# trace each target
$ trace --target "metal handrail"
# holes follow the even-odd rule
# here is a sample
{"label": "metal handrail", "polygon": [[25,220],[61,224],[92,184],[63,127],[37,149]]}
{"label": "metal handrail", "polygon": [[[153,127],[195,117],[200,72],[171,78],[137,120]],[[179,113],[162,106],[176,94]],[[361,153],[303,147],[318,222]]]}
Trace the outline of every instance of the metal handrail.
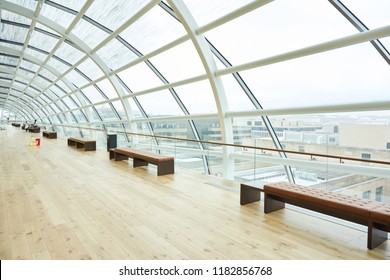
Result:
{"label": "metal handrail", "polygon": [[[390,161],[374,160],[358,158],[341,156],[337,155],[332,155],[317,153],[311,153],[303,152],[288,150],[282,150],[274,148],[259,147],[246,145],[242,145],[210,141],[199,140],[182,138],[167,136],[153,135],[131,132],[119,131],[110,129],[110,132],[119,134],[123,134],[155,138],[166,139],[180,141],[199,143],[205,144],[225,146],[241,148],[246,149],[254,149],[262,151],[282,152],[290,154],[295,154],[307,156],[311,158],[312,160],[316,157],[321,157],[334,159],[338,159],[342,164],[344,160],[347,161],[354,161],[367,163],[387,165],[390,165]],[[88,127],[75,126],[65,125],[56,125],[61,126],[81,129],[101,131],[107,133],[107,129],[94,128]]]}

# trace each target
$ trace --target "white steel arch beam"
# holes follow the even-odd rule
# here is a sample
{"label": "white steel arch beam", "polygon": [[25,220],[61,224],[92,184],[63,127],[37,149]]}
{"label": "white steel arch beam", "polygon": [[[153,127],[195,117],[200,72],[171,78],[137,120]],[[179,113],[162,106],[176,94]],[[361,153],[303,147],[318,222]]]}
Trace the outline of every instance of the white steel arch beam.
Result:
{"label": "white steel arch beam", "polygon": [[239,65],[234,66],[216,71],[216,76],[221,76],[231,74],[236,72],[243,71],[268,65],[312,55],[349,46],[374,40],[381,38],[390,36],[390,25],[379,27],[380,28],[373,29],[355,34],[313,45],[299,49],[250,62]]}
{"label": "white steel arch beam", "polygon": [[[32,11],[25,8],[12,3],[6,2],[0,2],[0,8],[16,14],[18,14],[30,19],[31,19],[34,24],[38,22],[57,32],[61,37],[60,41],[65,39],[67,30],[61,26],[50,20],[40,15],[36,12],[32,12]],[[31,81],[37,76],[39,71],[43,67],[53,54],[53,51],[46,59],[45,61],[38,64],[40,67]],[[48,88],[56,83],[60,78],[56,79],[58,80],[52,82],[52,84]],[[86,115],[92,115],[88,113],[90,112],[86,112]],[[64,76],[63,74],[58,77]],[[43,92],[47,90],[46,88]],[[91,1],[88,2],[91,3]],[[87,6],[89,5],[85,4]]]}
{"label": "white steel arch beam", "polygon": [[[18,62],[16,66],[16,72],[14,73],[17,73],[23,60],[23,57],[26,49],[30,41],[32,34],[33,31],[36,25],[36,21],[32,21],[23,46],[19,56]],[[34,13],[35,16],[39,15],[43,5],[43,0],[39,0]],[[13,85],[16,75],[14,75],[14,79],[12,82]]]}
{"label": "white steel arch beam", "polygon": [[[209,81],[211,86],[218,111],[218,116],[221,128],[222,141],[229,144],[233,144],[233,132],[231,119],[225,116],[228,109],[228,104],[223,85],[222,80],[214,75],[217,68],[210,49],[203,35],[198,35],[197,33],[198,25],[190,12],[182,0],[168,0],[168,2],[175,12],[191,39],[198,53],[207,74],[207,78]],[[233,179],[234,175],[234,160],[229,156],[232,150],[231,147],[223,146],[223,177],[227,179]]]}
{"label": "white steel arch beam", "polygon": [[[131,125],[132,111],[128,102],[126,102],[121,98],[124,94],[122,89],[115,75],[109,75],[110,71],[109,67],[104,63],[96,53],[97,49],[96,46],[93,50],[86,45],[83,41],[73,34],[70,34],[71,28],[67,29],[67,30],[63,27],[45,17],[41,15],[36,16],[32,11],[25,8],[12,3],[6,2],[0,2],[0,9],[3,9],[13,13],[18,14],[35,21],[51,29],[60,34],[62,38],[67,39],[75,44],[80,50],[86,54],[83,58],[66,72],[61,76],[64,76],[72,70],[77,67],[77,65],[81,63],[88,58],[91,58],[104,74],[105,76],[110,82],[114,88],[124,107],[127,119],[129,121],[129,125]],[[88,109],[87,117],[92,118],[92,114]],[[153,6],[159,1],[152,1]],[[152,6],[150,3],[147,8],[151,8]],[[58,81],[54,81],[53,84],[54,84]],[[143,12],[146,12],[144,8]],[[70,25],[75,25],[75,23]]]}
{"label": "white steel arch beam", "polygon": [[[54,68],[47,64],[43,65],[43,62],[43,61],[36,58],[28,54],[24,53],[23,58],[31,63],[38,65],[42,65],[43,68],[51,73],[58,78],[57,81],[60,80],[66,85],[74,92],[77,92],[77,88],[69,81],[64,77]],[[2,46],[0,46],[0,51],[11,54],[17,56],[21,56],[23,52],[8,47]],[[76,96],[81,105],[87,105],[84,100],[84,98],[81,98],[77,93]],[[43,86],[38,87],[43,90],[42,91],[42,92],[46,92],[51,85],[46,88]],[[57,100],[53,100],[53,102],[58,101],[58,98]],[[84,108],[79,108],[84,110],[84,114],[85,112]],[[31,83],[36,84],[35,82],[31,82]],[[49,105],[50,103],[46,104]],[[27,90],[27,88],[24,89]]]}

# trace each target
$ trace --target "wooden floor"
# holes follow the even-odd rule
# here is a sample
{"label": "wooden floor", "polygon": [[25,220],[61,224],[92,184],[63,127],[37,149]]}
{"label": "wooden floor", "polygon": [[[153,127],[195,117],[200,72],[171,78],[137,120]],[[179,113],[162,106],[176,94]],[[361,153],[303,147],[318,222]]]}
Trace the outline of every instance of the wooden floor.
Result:
{"label": "wooden floor", "polygon": [[[131,163],[110,161],[105,149],[89,152],[66,146],[66,138],[51,139],[43,138],[38,134],[27,133],[18,128],[10,126],[0,133],[0,259],[208,259],[317,259],[390,259],[390,240],[373,250],[366,249],[366,232],[288,209],[265,215],[262,210],[262,202],[244,206],[239,206],[239,194],[213,185],[227,183],[215,178],[185,170],[177,169],[175,174],[157,177],[155,166],[132,168]],[[32,135],[41,138],[41,147],[27,146]]]}

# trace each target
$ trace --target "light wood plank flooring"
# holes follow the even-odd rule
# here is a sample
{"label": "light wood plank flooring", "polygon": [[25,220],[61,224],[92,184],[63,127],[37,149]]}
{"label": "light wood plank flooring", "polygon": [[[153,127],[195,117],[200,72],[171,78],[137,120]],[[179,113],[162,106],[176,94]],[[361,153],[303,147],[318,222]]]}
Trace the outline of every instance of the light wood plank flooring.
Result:
{"label": "light wood plank flooring", "polygon": [[[107,152],[103,149],[91,152],[86,152],[67,146],[65,138],[48,139],[11,126],[0,133],[0,259],[195,259],[342,259],[390,259],[390,240],[373,250],[366,249],[366,232],[287,209],[264,216],[262,209],[262,202],[240,207],[238,193],[210,185],[218,184],[238,187],[237,183],[229,182],[178,168],[175,174],[157,177],[155,166],[132,168],[131,163],[109,161]],[[27,146],[32,135],[41,138],[41,147]]]}

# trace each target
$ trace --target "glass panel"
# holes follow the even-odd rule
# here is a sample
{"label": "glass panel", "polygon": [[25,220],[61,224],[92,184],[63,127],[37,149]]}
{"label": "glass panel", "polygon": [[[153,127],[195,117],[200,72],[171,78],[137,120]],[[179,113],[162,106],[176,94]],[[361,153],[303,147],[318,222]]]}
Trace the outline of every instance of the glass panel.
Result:
{"label": "glass panel", "polygon": [[218,112],[215,102],[214,97],[212,90],[208,81],[201,81],[203,82],[193,83],[179,87],[175,87],[175,90],[178,95],[190,114],[214,113]]}
{"label": "glass panel", "polygon": [[51,52],[52,48],[57,44],[59,40],[50,36],[44,34],[40,32],[33,32],[30,40],[29,45],[31,45],[39,49],[46,50],[44,51]]}
{"label": "glass panel", "polygon": [[67,123],[65,116],[62,114],[58,114],[57,116],[60,120],[61,123]]}
{"label": "glass panel", "polygon": [[90,118],[90,122],[98,122],[102,121],[102,119],[99,115],[98,111],[97,110],[93,108],[92,111],[92,121]]}
{"label": "glass panel", "polygon": [[49,111],[50,115],[57,113],[54,111],[56,110],[54,110],[52,105],[51,104],[49,105],[45,108]]}
{"label": "glass panel", "polygon": [[104,80],[96,84],[100,89],[109,99],[113,98],[117,98],[118,96],[117,92],[116,91],[109,80],[107,79]]}
{"label": "glass panel", "polygon": [[84,91],[77,91],[76,93],[78,97],[79,95],[80,101],[81,103],[85,104],[89,105],[87,104],[91,104],[91,103],[88,99],[83,92]]}
{"label": "glass panel", "polygon": [[[198,146],[193,144],[193,142],[189,142],[171,139],[169,138],[192,139],[194,138],[189,125],[188,121],[173,121],[171,122],[151,122],[152,129],[154,135],[159,136],[170,137],[168,138],[154,138],[147,136],[131,136],[131,143],[137,143],[135,147],[145,150],[154,151],[159,150],[162,154],[175,156],[176,159],[184,164],[189,159],[196,159],[196,156],[189,155],[189,151],[200,148]],[[137,132],[147,135],[151,135],[148,123],[137,123]],[[198,155],[198,152],[194,153]]]}
{"label": "glass panel", "polygon": [[11,2],[19,5],[24,7],[25,8],[35,11],[36,7],[38,2],[36,1],[32,1],[16,0],[8,0],[8,2]]}
{"label": "glass panel", "polygon": [[4,42],[0,42],[0,46],[9,48],[13,49],[17,51],[21,51],[23,48],[23,44],[22,46],[10,43]]}
{"label": "glass panel", "polygon": [[100,42],[110,35],[99,28],[82,19],[81,19],[76,26],[72,30],[71,34],[73,34],[76,36],[90,48],[92,49],[97,46]]}
{"label": "glass panel", "polygon": [[18,62],[18,59],[16,58],[3,55],[0,52],[0,62],[1,64],[5,64],[9,65],[16,66]]}
{"label": "glass panel", "polygon": [[81,105],[75,94],[70,94],[69,97],[72,101],[72,102],[76,104],[76,107],[81,107]]}
{"label": "glass panel", "polygon": [[373,0],[368,2],[361,0],[343,0],[342,3],[357,17],[370,29],[371,29],[387,25],[389,25],[389,19],[388,12],[386,12],[390,10],[390,2],[385,0]]}
{"label": "glass panel", "polygon": [[48,71],[47,69],[43,68],[42,68],[39,74],[42,75],[47,78],[51,80],[51,81],[55,81],[57,78],[57,76],[53,74],[54,73]]}
{"label": "glass panel", "polygon": [[133,116],[135,118],[143,118],[143,116],[140,110],[134,101],[133,98],[129,98],[131,99],[125,99],[129,102],[131,110],[132,110]]}
{"label": "glass panel", "polygon": [[25,79],[18,77],[18,78],[14,80],[15,81],[13,82],[18,84],[20,88],[24,88],[22,87],[28,85],[28,83],[29,81]]}
{"label": "glass panel", "polygon": [[255,106],[250,100],[242,88],[237,81],[232,75],[221,76],[223,83],[229,110],[230,111],[232,111],[251,110],[255,108]]}
{"label": "glass panel", "polygon": [[9,73],[0,72],[0,78],[11,80],[13,79],[14,75],[8,74]]}
{"label": "glass panel", "polygon": [[44,100],[44,103],[50,103],[52,100],[48,97],[46,93],[42,93],[40,97]]}
{"label": "glass panel", "polygon": [[44,89],[50,86],[51,84],[51,82],[49,82],[41,77],[37,76],[36,76],[34,80],[34,83],[39,86],[39,88],[43,90]]}
{"label": "glass panel", "polygon": [[72,91],[71,90],[62,80],[58,80],[60,81],[57,81],[56,85],[61,88],[61,89],[64,93]]}
{"label": "glass panel", "polygon": [[185,29],[180,25],[178,21],[158,6],[156,6],[119,35],[138,50],[145,54],[157,49],[178,38],[186,34]]}
{"label": "glass panel", "polygon": [[124,22],[130,18],[147,3],[150,1],[142,0],[131,1],[125,0],[118,0],[108,5],[106,0],[95,0],[89,9],[87,10],[86,15],[91,18],[112,30],[114,30],[121,26]]}
{"label": "glass panel", "polygon": [[37,32],[46,32],[50,34],[57,39],[60,39],[61,37],[61,35],[59,33],[52,29],[48,27],[37,22],[34,31]]}
{"label": "glass panel", "polygon": [[117,116],[109,105],[110,104],[103,104],[105,105],[94,106],[103,120],[116,120],[118,119]]}
{"label": "glass panel", "polygon": [[32,98],[26,95],[22,95],[21,94],[20,99],[26,103],[30,103],[32,99]]}
{"label": "glass panel", "polygon": [[112,102],[112,104],[116,110],[120,117],[120,119],[125,119],[123,120],[127,119],[126,114],[121,101],[114,101],[116,102]]}
{"label": "glass panel", "polygon": [[34,58],[39,60],[41,64],[46,59],[48,54],[47,53],[43,53],[38,51],[36,51],[30,48],[26,48],[25,50],[25,54],[26,53],[34,57]]}
{"label": "glass panel", "polygon": [[96,103],[105,100],[102,95],[98,92],[94,86],[90,86],[88,87],[83,89],[82,91],[86,96],[92,103]]}
{"label": "glass panel", "polygon": [[[356,29],[344,19],[334,7],[327,1],[294,0],[290,1],[275,1],[254,11],[207,32],[206,36],[229,61],[234,65],[267,57],[345,36],[356,33]],[[226,34],[229,34],[230,41],[226,41]],[[290,29],[292,21],[294,23],[294,27]]]}
{"label": "glass panel", "polygon": [[68,107],[68,108],[72,109],[76,108],[76,105],[73,101],[73,100],[68,97],[65,97],[61,100],[63,100]]}
{"label": "glass panel", "polygon": [[[153,130],[154,135],[162,136],[166,136],[175,138],[186,139],[195,139],[194,134],[193,134],[188,121],[184,120],[173,120],[171,121],[167,121],[151,122],[151,123]],[[165,143],[176,143],[176,141],[172,141],[171,139],[159,139],[158,141],[160,144]],[[192,146],[191,142],[187,142],[189,147]]]}
{"label": "glass panel", "polygon": [[390,85],[389,74],[390,68],[371,45],[371,44],[367,43],[299,59],[242,72],[242,76],[265,109],[275,108],[323,105],[330,105],[340,103],[350,103],[389,100],[387,92]]}
{"label": "glass panel", "polygon": [[65,42],[63,43],[62,43],[55,53],[55,55],[59,57],[65,61],[71,64],[76,64],[81,58],[85,56],[85,53],[82,52],[69,44]]}
{"label": "glass panel", "polygon": [[118,75],[123,82],[129,87],[132,92],[135,92],[159,86],[163,85],[162,84],[161,80],[154,74],[146,64],[142,63],[118,73]]}
{"label": "glass panel", "polygon": [[[221,139],[222,140],[220,127],[218,119],[208,119],[196,120],[195,118],[194,123],[199,134],[200,139],[206,141],[212,141],[221,142]],[[205,147],[207,147],[207,144],[204,144]]]}
{"label": "glass panel", "polygon": [[152,93],[146,95],[142,95],[137,97],[142,106],[149,117],[157,116],[172,115],[183,115],[182,111],[168,90],[163,90],[165,91],[160,91]]}
{"label": "glass panel", "polygon": [[59,60],[53,57],[51,57],[47,63],[50,66],[57,70],[60,74],[67,72],[70,67],[70,66],[65,64]]}
{"label": "glass panel", "polygon": [[63,96],[65,94],[57,85],[53,85],[52,88],[51,86],[48,92],[51,93],[50,97],[54,99],[54,100],[58,98],[59,97]]}
{"label": "glass panel", "polygon": [[69,13],[46,4],[42,6],[41,15],[42,15],[50,19],[61,26],[65,28],[67,28],[73,20],[75,16]]}
{"label": "glass panel", "polygon": [[91,82],[86,79],[76,71],[74,70],[72,70],[64,77],[67,81],[71,82],[78,87],[78,88],[83,86],[84,85],[89,84],[87,83]]}
{"label": "glass panel", "polygon": [[[9,12],[5,10],[1,10],[1,18],[10,21],[24,24],[29,25],[31,24],[31,20],[20,15],[10,12]],[[24,28],[25,29],[28,31],[28,29]]]}
{"label": "glass panel", "polygon": [[249,3],[254,1],[251,0],[215,0],[211,1],[207,0],[196,0],[198,1],[184,0],[185,4],[186,4],[196,20],[199,26],[203,25],[235,10]]}
{"label": "glass panel", "polygon": [[30,86],[25,92],[26,93],[30,95],[31,96],[36,96],[40,94],[42,92],[40,91],[39,91],[34,88]]}
{"label": "glass panel", "polygon": [[81,110],[75,110],[77,111],[73,111],[73,113],[78,123],[79,122],[85,122],[87,121],[85,117],[85,116]]}
{"label": "glass panel", "polygon": [[101,77],[105,75],[104,74],[102,71],[96,64],[93,60],[89,58],[87,59],[77,67],[80,70],[89,78],[92,79],[96,79]]}
{"label": "glass panel", "polygon": [[97,53],[104,62],[113,70],[115,70],[128,63],[136,59],[137,57],[136,55],[121,43],[118,40],[114,39],[100,49]]}
{"label": "glass panel", "polygon": [[193,42],[186,42],[154,57],[150,60],[156,67],[165,77],[170,82],[182,80],[191,77],[201,75],[205,73],[205,71],[197,53],[192,43]]}
{"label": "glass panel", "polygon": [[50,0],[53,2],[57,3],[61,5],[77,11],[79,11],[85,3],[85,0]]}

